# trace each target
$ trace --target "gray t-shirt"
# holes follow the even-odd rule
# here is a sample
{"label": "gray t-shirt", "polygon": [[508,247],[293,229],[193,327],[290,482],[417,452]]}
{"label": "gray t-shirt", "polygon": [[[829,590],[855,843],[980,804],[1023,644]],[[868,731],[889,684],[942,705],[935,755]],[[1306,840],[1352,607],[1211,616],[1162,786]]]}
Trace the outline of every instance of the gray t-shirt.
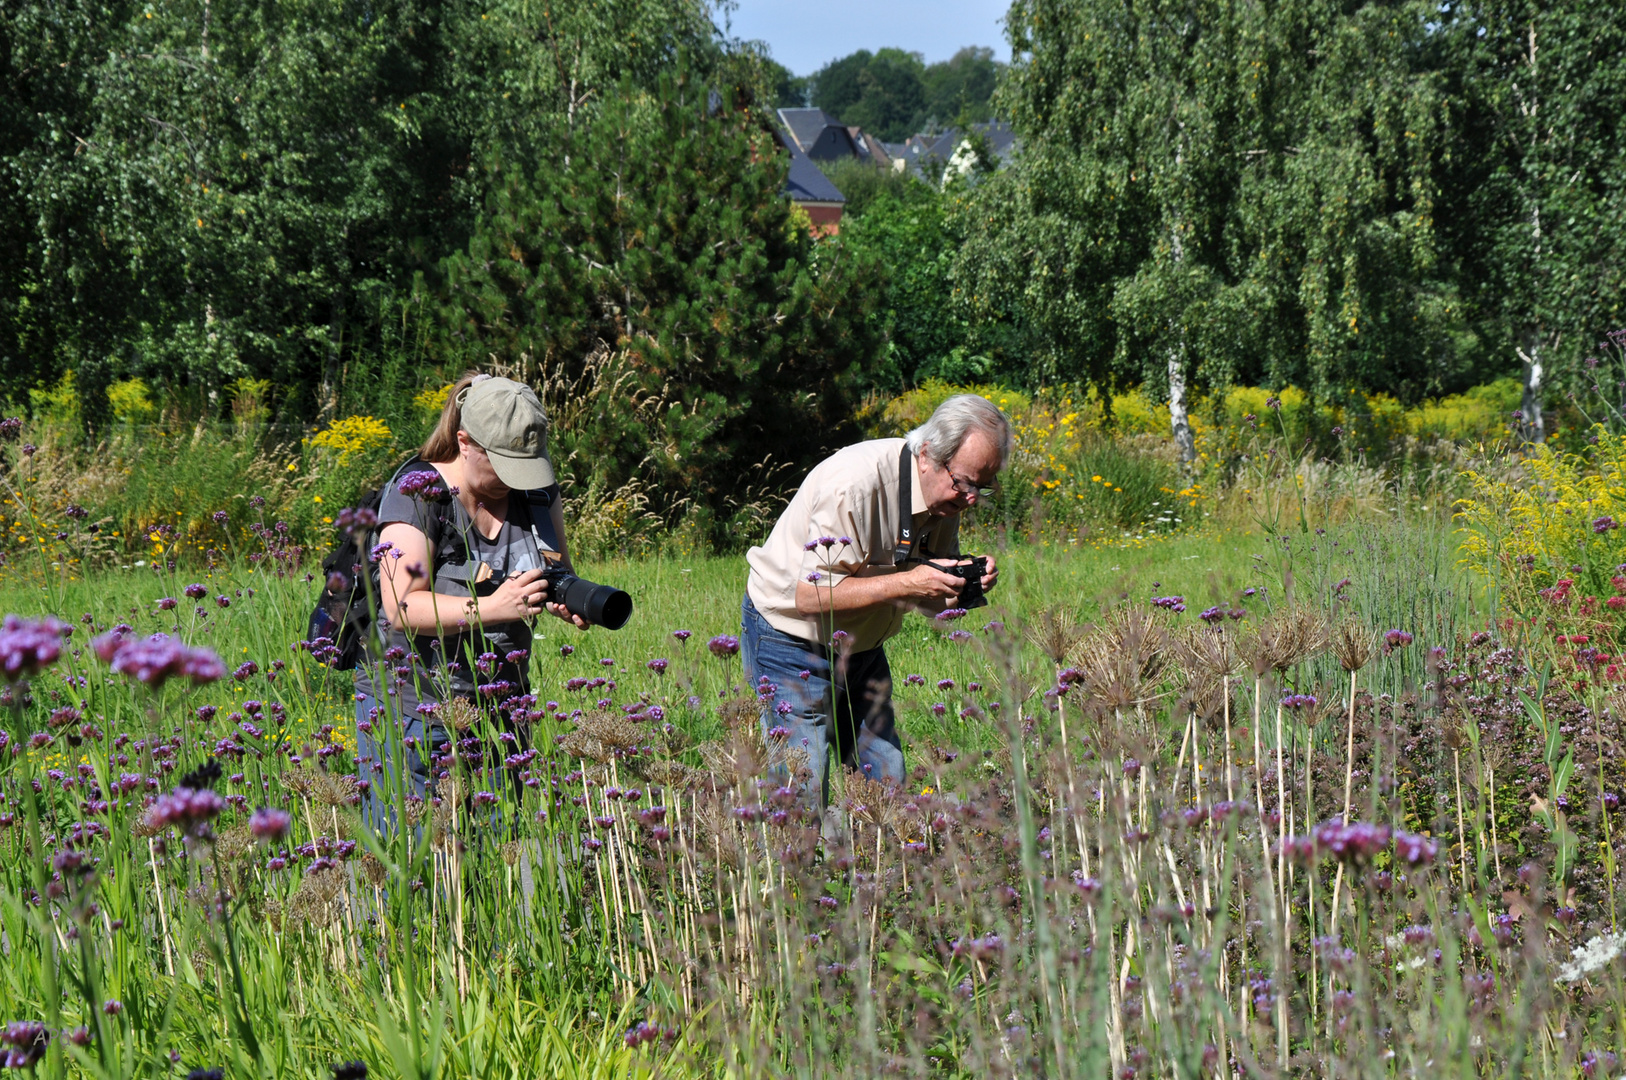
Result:
{"label": "gray t-shirt", "polygon": [[[507,514],[495,539],[483,536],[458,500],[436,503],[400,493],[397,478],[387,486],[379,511],[379,529],[399,521],[425,531],[427,523],[438,522],[442,542],[432,554],[433,591],[447,596],[489,596],[507,577],[544,566],[542,551],[557,550],[547,509],[558,496],[557,486],[538,493],[510,492]],[[398,693],[401,716],[410,715],[421,702],[441,702],[453,697],[476,698],[485,704],[528,691],[528,656],[533,638],[529,621],[514,621],[457,629],[442,610],[443,632],[412,634],[393,628],[379,637],[385,651],[394,646],[417,658]],[[362,664],[356,668],[356,691],[378,699],[372,665]],[[404,659],[392,665],[398,670],[408,664]]]}

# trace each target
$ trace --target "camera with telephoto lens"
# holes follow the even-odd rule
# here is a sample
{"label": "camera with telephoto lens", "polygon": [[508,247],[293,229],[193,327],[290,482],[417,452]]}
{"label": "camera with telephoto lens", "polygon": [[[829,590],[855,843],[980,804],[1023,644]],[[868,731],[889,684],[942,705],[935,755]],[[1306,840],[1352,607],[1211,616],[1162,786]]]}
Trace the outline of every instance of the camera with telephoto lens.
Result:
{"label": "camera with telephoto lens", "polygon": [[598,584],[576,576],[559,565],[549,562],[544,566],[544,578],[548,584],[548,602],[562,603],[571,614],[578,615],[593,624],[615,631],[624,626],[632,614],[633,603],[629,594],[612,586]]}
{"label": "camera with telephoto lens", "polygon": [[969,562],[945,565],[937,562],[929,563],[936,569],[961,579],[963,584],[955,605],[963,609],[985,606],[987,602],[981,580],[987,572],[987,557],[972,557]]}

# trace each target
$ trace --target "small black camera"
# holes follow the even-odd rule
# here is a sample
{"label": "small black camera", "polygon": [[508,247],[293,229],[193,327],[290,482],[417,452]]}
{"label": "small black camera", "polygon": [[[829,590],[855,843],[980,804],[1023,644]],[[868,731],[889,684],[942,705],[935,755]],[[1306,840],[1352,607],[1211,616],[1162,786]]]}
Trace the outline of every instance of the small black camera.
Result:
{"label": "small black camera", "polygon": [[947,574],[960,578],[963,583],[956,605],[964,610],[984,606],[987,602],[981,580],[987,574],[987,557],[971,557],[970,562],[944,565],[936,562],[929,564]]}

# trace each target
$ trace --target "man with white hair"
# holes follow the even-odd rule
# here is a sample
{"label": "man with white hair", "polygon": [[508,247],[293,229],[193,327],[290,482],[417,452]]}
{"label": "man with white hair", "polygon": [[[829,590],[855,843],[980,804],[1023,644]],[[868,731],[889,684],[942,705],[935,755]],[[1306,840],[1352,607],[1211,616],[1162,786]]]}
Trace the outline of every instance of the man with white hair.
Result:
{"label": "man with white hair", "polygon": [[[926,422],[902,438],[871,440],[844,448],[813,468],[763,544],[748,551],[749,575],[742,610],[742,650],[746,677],[763,702],[763,724],[770,744],[805,751],[812,780],[803,790],[803,803],[816,811],[828,800],[828,757],[833,743],[841,761],[874,780],[902,784],[906,776],[891,700],[891,675],[883,643],[898,632],[908,610],[934,617],[957,606],[965,581],[942,568],[963,565],[958,544],[959,514],[988,496],[1012,449],[1012,427],[998,408],[980,396],[959,394],[943,402]],[[989,556],[980,585],[987,591],[998,583],[994,560]]]}

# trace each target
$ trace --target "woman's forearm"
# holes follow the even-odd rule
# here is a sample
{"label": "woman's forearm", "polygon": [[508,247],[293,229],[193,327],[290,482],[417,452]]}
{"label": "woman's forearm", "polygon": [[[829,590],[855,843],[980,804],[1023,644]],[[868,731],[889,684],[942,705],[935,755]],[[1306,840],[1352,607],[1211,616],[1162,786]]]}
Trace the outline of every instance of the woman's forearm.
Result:
{"label": "woman's forearm", "polygon": [[482,621],[480,598],[433,593],[427,590],[416,590],[405,595],[395,604],[385,604],[385,613],[395,628],[412,633],[429,633],[438,630],[458,630]]}

